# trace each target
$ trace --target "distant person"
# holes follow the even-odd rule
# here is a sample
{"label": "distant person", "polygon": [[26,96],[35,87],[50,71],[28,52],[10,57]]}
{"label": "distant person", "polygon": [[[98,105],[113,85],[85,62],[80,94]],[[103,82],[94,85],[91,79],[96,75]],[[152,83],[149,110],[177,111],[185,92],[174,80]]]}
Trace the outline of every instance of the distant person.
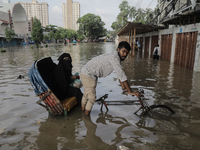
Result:
{"label": "distant person", "polygon": [[135,46],[135,50],[138,50],[138,47],[136,43]]}
{"label": "distant person", "polygon": [[159,60],[160,54],[161,56],[161,51],[159,47],[159,44],[156,44],[158,45],[154,48],[153,55],[153,59],[155,59]]}
{"label": "distant person", "polygon": [[80,75],[84,90],[82,101],[82,110],[85,111],[85,115],[89,115],[92,108],[96,100],[96,90],[97,82],[98,78],[105,77],[112,73],[114,70],[116,73],[122,88],[122,90],[124,90],[129,94],[139,96],[139,92],[134,92],[131,90],[127,80],[127,78],[123,70],[121,65],[121,61],[125,60],[131,49],[131,48],[128,42],[124,41],[123,41],[119,43],[117,50],[114,51],[108,54],[105,54],[95,57],[88,62],[87,63],[81,70]]}
{"label": "distant person", "polygon": [[136,42],[138,50],[140,49],[140,44],[138,40],[136,40]]}

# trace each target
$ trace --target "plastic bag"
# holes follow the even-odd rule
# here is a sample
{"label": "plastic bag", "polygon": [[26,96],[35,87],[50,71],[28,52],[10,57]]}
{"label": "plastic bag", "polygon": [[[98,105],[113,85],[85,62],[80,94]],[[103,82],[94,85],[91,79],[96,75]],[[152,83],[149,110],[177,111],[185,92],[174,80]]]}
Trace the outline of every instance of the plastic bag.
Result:
{"label": "plastic bag", "polygon": [[79,74],[78,72],[75,73],[76,79],[69,85],[72,87],[81,88],[83,86],[81,80],[80,81],[79,77],[80,79]]}
{"label": "plastic bag", "polygon": [[80,79],[76,79],[69,85],[72,87],[81,88],[83,86],[81,80]]}

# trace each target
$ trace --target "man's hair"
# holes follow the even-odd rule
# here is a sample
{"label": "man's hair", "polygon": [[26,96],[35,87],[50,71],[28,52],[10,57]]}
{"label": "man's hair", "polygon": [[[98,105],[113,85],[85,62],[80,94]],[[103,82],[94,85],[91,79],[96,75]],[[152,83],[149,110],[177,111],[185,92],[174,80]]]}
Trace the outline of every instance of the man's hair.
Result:
{"label": "man's hair", "polygon": [[129,51],[131,50],[130,44],[129,43],[125,41],[121,41],[118,45],[118,47],[119,49],[124,48]]}

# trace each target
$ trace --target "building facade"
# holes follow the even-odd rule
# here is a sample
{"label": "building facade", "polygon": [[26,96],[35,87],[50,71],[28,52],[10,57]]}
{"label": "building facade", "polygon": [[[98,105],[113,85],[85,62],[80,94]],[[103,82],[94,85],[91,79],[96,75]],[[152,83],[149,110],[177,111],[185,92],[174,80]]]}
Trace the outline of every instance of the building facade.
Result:
{"label": "building facade", "polygon": [[[5,47],[9,45],[14,46],[19,45],[24,41],[27,41],[30,37],[31,39],[32,24],[32,20],[28,20],[24,9],[20,3],[10,3],[10,1],[9,0],[5,0],[0,2],[0,46],[4,46]],[[13,30],[15,30],[14,31],[16,35],[13,40],[10,41],[10,44],[8,44],[8,43],[5,38],[5,28],[7,27]]]}
{"label": "building facade", "polygon": [[[119,36],[119,41],[127,40],[131,44],[137,39],[141,42],[142,48],[142,52],[145,57],[153,58],[153,53],[154,47],[158,44],[160,45],[161,51],[160,59],[168,61],[175,64],[195,71],[200,73],[200,51],[199,47],[200,43],[200,0],[163,0],[160,6],[160,12],[158,13],[159,17],[158,19],[160,24],[164,24],[163,29],[157,28],[157,30],[153,29],[155,26],[150,25],[151,31],[146,31],[147,28],[141,28],[142,24],[134,28],[130,25],[134,23],[128,23],[122,27],[120,31],[116,34]],[[138,33],[140,31],[145,31],[145,32]],[[135,33],[133,37],[133,32]]]}
{"label": "building facade", "polygon": [[74,2],[71,0],[67,0],[67,3],[63,3],[63,27],[67,29],[72,29],[77,31],[79,28],[79,24],[76,23],[77,21],[80,17],[80,6],[79,2]]}
{"label": "building facade", "polygon": [[41,23],[44,28],[45,26],[49,25],[49,16],[48,7],[48,3],[39,3],[35,0],[31,0],[31,3],[19,2],[17,3],[20,3],[23,7],[24,8],[28,18],[28,20],[31,20],[32,16],[33,18],[35,17],[39,20],[40,20]]}

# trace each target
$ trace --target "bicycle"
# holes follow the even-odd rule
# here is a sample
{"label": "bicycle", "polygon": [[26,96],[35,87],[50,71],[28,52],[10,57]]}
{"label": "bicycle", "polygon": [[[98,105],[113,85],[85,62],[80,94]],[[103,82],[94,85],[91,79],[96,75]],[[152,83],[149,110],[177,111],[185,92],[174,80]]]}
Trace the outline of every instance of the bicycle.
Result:
{"label": "bicycle", "polygon": [[165,105],[151,105],[151,107],[145,99],[144,96],[144,90],[142,89],[140,89],[139,92],[141,96],[137,98],[139,99],[137,100],[121,101],[105,101],[106,98],[108,98],[108,94],[106,94],[95,101],[98,102],[100,105],[101,103],[101,109],[100,109],[102,112],[103,104],[106,108],[108,112],[109,110],[107,106],[108,105],[129,105],[127,104],[136,105],[140,105],[140,108],[136,111],[133,113],[136,115],[138,115],[138,113],[141,109],[142,113],[139,115],[144,116],[152,114],[160,114],[169,116],[175,113],[171,108]]}

